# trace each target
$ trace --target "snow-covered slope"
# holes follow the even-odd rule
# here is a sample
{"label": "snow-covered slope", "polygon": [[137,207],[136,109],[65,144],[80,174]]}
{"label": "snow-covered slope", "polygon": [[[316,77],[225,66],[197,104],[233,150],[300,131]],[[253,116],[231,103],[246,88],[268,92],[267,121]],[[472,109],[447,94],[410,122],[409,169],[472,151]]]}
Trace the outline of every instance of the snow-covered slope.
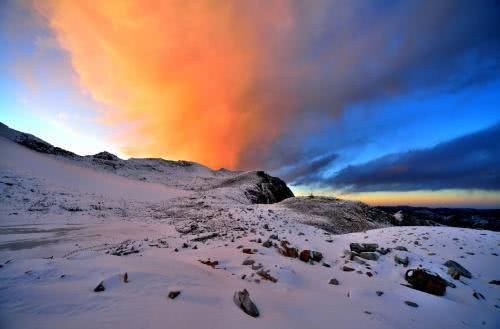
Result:
{"label": "snow-covered slope", "polygon": [[[158,159],[120,160],[105,152],[91,157],[70,156],[44,152],[36,152],[9,138],[0,138],[0,328],[274,328],[499,328],[499,289],[500,269],[498,262],[500,234],[496,232],[444,227],[389,227],[386,216],[363,204],[328,198],[291,198],[278,203],[254,203],[251,197],[265,198],[259,201],[274,202],[273,196],[285,191],[271,179],[260,174],[213,171],[200,165],[185,165]],[[436,296],[404,286],[407,269],[425,268],[438,274],[449,283],[444,296]],[[260,314],[256,319],[247,315],[233,301],[234,292],[247,289]],[[455,260],[470,271],[472,276],[453,279],[444,263],[449,260]],[[352,253],[350,243],[377,243],[376,252]],[[174,300],[168,297],[174,290],[181,292]],[[101,280],[104,291],[94,292]],[[317,260],[304,262],[308,255]]]}
{"label": "snow-covered slope", "polygon": [[[240,202],[249,203],[271,203],[280,201],[295,196],[281,179],[269,175],[261,171],[240,172],[223,169],[215,170],[193,162],[185,161],[175,161],[153,158],[123,160],[112,154],[105,152],[87,156],[80,156],[66,150],[54,146],[30,134],[23,133],[12,129],[0,122],[0,138],[4,142],[2,148],[7,148],[8,141],[24,146],[28,149],[44,155],[48,158],[57,159],[77,167],[81,167],[125,177],[131,179],[157,183],[180,190],[191,191],[204,191],[216,189],[231,189],[231,194],[238,198]],[[12,147],[1,151],[6,155],[11,151]],[[25,157],[29,157],[29,152],[25,152]]]}

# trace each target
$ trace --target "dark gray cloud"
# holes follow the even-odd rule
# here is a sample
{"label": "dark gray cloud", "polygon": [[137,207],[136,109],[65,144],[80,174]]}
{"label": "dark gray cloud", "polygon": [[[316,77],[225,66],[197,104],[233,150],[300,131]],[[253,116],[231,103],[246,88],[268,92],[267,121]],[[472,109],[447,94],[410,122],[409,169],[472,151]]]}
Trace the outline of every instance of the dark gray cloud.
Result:
{"label": "dark gray cloud", "polygon": [[283,178],[287,183],[294,185],[307,184],[319,180],[323,171],[327,167],[338,158],[338,154],[331,154],[306,162],[302,163],[290,169],[286,170],[281,174],[278,175]]}
{"label": "dark gray cloud", "polygon": [[385,191],[433,190],[444,189],[473,189],[500,190],[500,122],[490,128],[439,144],[431,148],[388,155],[360,165],[350,166],[343,169],[330,179],[319,182],[320,184],[352,192]]}
{"label": "dark gray cloud", "polygon": [[[277,104],[275,98],[261,100],[273,118],[287,118],[286,124],[268,152],[255,153],[248,150],[241,155],[246,168],[263,167],[271,169],[287,165],[294,159],[297,163],[310,158],[310,151],[301,151],[309,146],[304,141],[310,136],[320,133],[328,135],[329,131],[322,126],[325,122],[334,120],[352,105],[407,95],[418,92],[455,92],[499,78],[500,64],[500,2],[492,0],[478,2],[465,0],[415,1],[365,1],[340,0],[336,1],[318,1],[315,6],[302,2],[296,2],[290,15],[292,28],[282,42],[269,43],[270,58],[278,58],[267,67],[255,95],[281,95]],[[324,152],[338,152],[327,145],[321,145]]]}

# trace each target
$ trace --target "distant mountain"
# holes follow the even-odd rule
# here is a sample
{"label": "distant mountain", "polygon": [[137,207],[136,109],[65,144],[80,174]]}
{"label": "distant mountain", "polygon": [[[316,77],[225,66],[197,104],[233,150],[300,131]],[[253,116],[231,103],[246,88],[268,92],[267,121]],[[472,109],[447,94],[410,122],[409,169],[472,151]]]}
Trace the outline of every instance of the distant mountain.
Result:
{"label": "distant mountain", "polygon": [[434,208],[422,207],[400,206],[382,206],[377,208],[393,216],[392,224],[400,226],[424,226],[443,225],[457,227],[484,229],[496,231],[500,231],[500,209],[481,209],[459,208]]}

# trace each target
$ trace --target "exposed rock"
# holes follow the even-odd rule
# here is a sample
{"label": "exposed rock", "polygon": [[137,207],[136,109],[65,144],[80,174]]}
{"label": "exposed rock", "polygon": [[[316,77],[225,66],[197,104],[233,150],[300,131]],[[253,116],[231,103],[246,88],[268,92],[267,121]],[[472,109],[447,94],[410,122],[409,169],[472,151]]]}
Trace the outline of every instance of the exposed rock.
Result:
{"label": "exposed rock", "polygon": [[489,283],[489,284],[500,285],[500,280],[491,280]]}
{"label": "exposed rock", "polygon": [[299,258],[300,260],[304,262],[316,261],[317,262],[321,261],[323,257],[322,253],[320,252],[308,250],[304,250],[300,253]]}
{"label": "exposed rock", "polygon": [[472,278],[472,276],[470,272],[461,265],[453,260],[449,260],[444,263],[444,265],[448,268],[448,272],[454,279],[458,279],[461,275],[467,278]]}
{"label": "exposed rock", "polygon": [[262,244],[263,247],[268,248],[272,247],[273,243],[271,242],[273,241],[267,240]]}
{"label": "exposed rock", "polygon": [[259,264],[252,265],[252,270],[256,271],[261,269],[262,267],[263,269],[263,265],[259,263]]}
{"label": "exposed rock", "polygon": [[254,254],[253,250],[250,248],[243,248],[242,251],[242,253],[249,254]]}
{"label": "exposed rock", "polygon": [[242,291],[236,291],[233,297],[233,300],[236,305],[247,314],[253,317],[257,317],[259,316],[259,312],[257,307],[256,306],[250,298],[248,291],[245,289]]}
{"label": "exposed rock", "polygon": [[355,270],[355,269],[352,268],[347,266],[343,266],[342,269],[343,271],[347,272],[351,272]]}
{"label": "exposed rock", "polygon": [[101,292],[105,291],[105,288],[102,280],[94,289],[94,292]]}
{"label": "exposed rock", "polygon": [[398,264],[400,264],[406,267],[409,265],[409,260],[408,256],[402,256],[397,254],[397,255],[394,256],[394,261]]}
{"label": "exposed rock", "polygon": [[220,263],[216,260],[212,261],[209,259],[207,260],[199,260],[199,262],[205,265],[209,266],[213,268],[219,264]]}
{"label": "exposed rock", "polygon": [[447,281],[442,278],[438,275],[428,271],[424,269],[411,269],[406,272],[405,276],[405,280],[410,284],[412,288],[428,293],[439,296],[443,296],[446,291],[446,287],[448,286]]}
{"label": "exposed rock", "polygon": [[358,254],[358,256],[364,259],[373,261],[377,261],[379,258],[378,254],[377,254],[373,252],[362,252]]}
{"label": "exposed rock", "polygon": [[257,274],[265,280],[272,281],[270,282],[276,283],[278,280],[267,272],[262,270],[258,271]]}
{"label": "exposed rock", "polygon": [[124,283],[128,283],[129,282],[128,279],[128,274],[126,271],[123,277],[123,281]]}
{"label": "exposed rock", "polygon": [[385,293],[382,291],[376,291],[376,295],[380,297],[381,296]]}
{"label": "exposed rock", "polygon": [[377,252],[381,254],[381,255],[385,255],[391,252],[391,248],[379,248],[381,249],[377,249]]}
{"label": "exposed rock", "polygon": [[378,244],[374,243],[361,243],[363,244],[357,243],[351,243],[350,246],[350,250],[357,253],[366,252],[375,252],[378,248],[379,247]]}
{"label": "exposed rock", "polygon": [[243,187],[245,195],[250,201],[251,203],[258,204],[269,204],[279,202],[285,199],[294,197],[294,195],[285,182],[278,178],[269,175],[262,171],[253,171],[249,172],[246,172],[234,177],[229,178],[222,182],[218,187]]}
{"label": "exposed rock", "polygon": [[202,242],[219,236],[220,235],[216,232],[211,232],[213,233],[202,234],[199,236],[191,240],[193,242]]}
{"label": "exposed rock", "polygon": [[131,240],[126,240],[114,248],[113,248],[108,252],[112,255],[119,256],[124,256],[136,253],[139,253],[140,251],[138,246],[136,246],[135,242]]}
{"label": "exposed rock", "polygon": [[397,246],[393,249],[400,251],[408,251],[408,249],[406,247],[402,246]]}
{"label": "exposed rock", "polygon": [[168,295],[168,296],[170,299],[174,299],[179,296],[181,292],[179,291],[170,291]]}
{"label": "exposed rock", "polygon": [[419,305],[411,301],[405,301],[404,303],[407,305],[411,307],[417,308],[418,306]]}
{"label": "exposed rock", "polygon": [[194,221],[188,220],[190,221],[184,221],[177,223],[176,223],[175,227],[176,231],[182,234],[186,234],[191,232],[197,229],[198,228],[198,224]]}
{"label": "exposed rock", "polygon": [[298,249],[293,247],[289,247],[289,245],[288,241],[284,240],[282,242],[281,240],[280,246],[281,246],[278,250],[280,254],[286,257],[296,258],[299,256]]}
{"label": "exposed rock", "polygon": [[339,281],[335,278],[332,278],[329,282],[329,284],[334,285],[339,285]]}
{"label": "exposed rock", "polygon": [[120,159],[120,158],[113,154],[106,151],[104,151],[91,156],[95,159],[98,159],[110,161],[119,161]]}
{"label": "exposed rock", "polygon": [[366,261],[365,261],[359,257],[357,256],[359,255],[354,255],[352,258],[353,261],[361,265],[365,265],[367,264]]}
{"label": "exposed rock", "polygon": [[253,265],[255,262],[255,260],[251,259],[245,259],[242,264],[242,265],[246,266]]}
{"label": "exposed rock", "polygon": [[289,198],[281,202],[280,205],[291,209],[298,213],[308,216],[308,219],[304,223],[315,226],[331,233],[339,234],[363,231],[369,229],[381,228],[389,224],[391,215],[358,201],[350,201],[329,197],[315,197],[314,198],[302,197]]}
{"label": "exposed rock", "polygon": [[484,295],[483,295],[480,293],[476,291],[474,291],[473,296],[474,297],[479,300],[483,299],[482,300],[486,299],[485,298]]}

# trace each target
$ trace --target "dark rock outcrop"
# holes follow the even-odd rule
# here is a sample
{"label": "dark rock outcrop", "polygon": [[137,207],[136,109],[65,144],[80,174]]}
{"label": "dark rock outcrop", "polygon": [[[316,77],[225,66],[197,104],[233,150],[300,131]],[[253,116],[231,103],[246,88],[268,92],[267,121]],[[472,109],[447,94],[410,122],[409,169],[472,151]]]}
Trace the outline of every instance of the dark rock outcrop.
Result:
{"label": "dark rock outcrop", "polygon": [[279,202],[288,198],[294,197],[293,192],[288,187],[285,182],[278,178],[269,175],[262,171],[251,171],[249,172],[245,172],[234,177],[228,178],[216,187],[243,187],[245,195],[250,202],[254,204],[269,204]]}
{"label": "dark rock outcrop", "polygon": [[410,284],[412,288],[431,294],[439,296],[443,296],[446,292],[446,288],[448,285],[447,281],[442,278],[438,275],[430,272],[424,269],[411,269],[406,272],[405,276],[405,280]]}

